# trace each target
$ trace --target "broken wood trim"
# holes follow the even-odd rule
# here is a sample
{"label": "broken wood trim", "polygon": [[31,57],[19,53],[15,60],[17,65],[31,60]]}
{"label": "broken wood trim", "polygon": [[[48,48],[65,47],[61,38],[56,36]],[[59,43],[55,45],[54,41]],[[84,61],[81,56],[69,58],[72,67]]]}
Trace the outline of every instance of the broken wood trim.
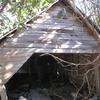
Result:
{"label": "broken wood trim", "polygon": [[17,28],[15,28],[11,30],[0,37],[0,42],[3,40],[9,35],[16,32],[17,30]]}
{"label": "broken wood trim", "polygon": [[5,85],[0,85],[0,100],[8,100],[8,97],[7,97]]}
{"label": "broken wood trim", "polygon": [[80,10],[79,10],[76,6],[74,10],[74,8],[70,2],[69,0],[63,0],[64,1],[62,2],[62,0],[59,0],[61,2],[64,4],[65,8],[67,7],[65,5],[68,4],[69,5],[71,10],[73,10],[76,15],[79,16],[79,17],[87,26],[91,31],[94,36],[97,40],[99,43],[100,41],[100,35],[96,29],[96,28],[93,27],[93,26],[89,21]]}

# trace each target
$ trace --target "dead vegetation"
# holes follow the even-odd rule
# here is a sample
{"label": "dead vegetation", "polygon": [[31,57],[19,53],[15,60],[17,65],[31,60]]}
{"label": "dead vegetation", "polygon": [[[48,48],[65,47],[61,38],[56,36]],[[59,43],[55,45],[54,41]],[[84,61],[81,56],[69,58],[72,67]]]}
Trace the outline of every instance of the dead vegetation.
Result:
{"label": "dead vegetation", "polygon": [[62,67],[65,71],[65,73],[69,73],[69,79],[71,84],[73,84],[73,85],[76,89],[76,93],[74,95],[74,100],[75,100],[81,96],[82,97],[84,98],[81,100],[89,100],[87,99],[96,94],[96,81],[95,76],[96,70],[98,70],[100,66],[100,63],[96,63],[100,60],[100,54],[90,55],[92,54],[83,54],[85,55],[77,54],[79,55],[78,58],[78,62],[76,57],[78,56],[73,56],[74,58],[74,62],[72,62],[66,61],[58,57],[51,54],[42,54],[45,55],[49,55],[55,58],[56,60]]}
{"label": "dead vegetation", "polygon": [[[71,54],[64,56],[66,55],[60,55],[45,53],[47,54],[41,54],[38,56],[46,56],[50,58],[50,56],[54,58],[52,59],[56,59],[54,60],[61,66],[58,69],[58,74],[59,81],[58,79],[55,81],[51,81],[52,83],[53,84],[49,87],[45,87],[42,85],[42,88],[37,86],[37,88],[33,89],[32,85],[33,85],[34,81],[31,85],[31,86],[28,84],[24,85],[26,84],[19,85],[18,88],[11,92],[10,95],[16,96],[16,93],[18,98],[18,95],[21,95],[19,99],[20,99],[23,98],[25,99],[26,100],[31,100],[29,97],[33,98],[32,100],[37,96],[38,96],[38,100],[42,100],[42,98],[46,100],[91,100],[92,97],[96,96],[98,91],[97,90],[97,86],[100,85],[95,82],[99,81],[99,77],[97,77],[96,73],[100,66],[100,63],[98,63],[100,59],[100,54]],[[65,77],[61,76],[62,75],[64,75],[65,73]],[[24,97],[26,97],[29,99],[26,99]],[[9,92],[8,90],[8,94],[9,96]],[[43,83],[39,83],[41,84]],[[11,100],[13,100],[12,98]],[[52,64],[52,61],[51,62]],[[48,77],[49,79],[49,76]],[[59,77],[60,76],[60,79]],[[66,79],[63,79],[64,78]]]}

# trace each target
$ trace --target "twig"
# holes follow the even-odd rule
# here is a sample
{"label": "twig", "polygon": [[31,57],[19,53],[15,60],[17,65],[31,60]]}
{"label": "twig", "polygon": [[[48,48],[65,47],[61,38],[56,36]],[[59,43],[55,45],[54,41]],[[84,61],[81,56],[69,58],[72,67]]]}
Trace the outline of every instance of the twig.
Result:
{"label": "twig", "polygon": [[79,65],[77,66],[85,65],[89,65],[94,63],[100,58],[100,54],[92,61],[84,64],[80,63],[76,64],[71,62],[66,61],[60,58],[49,53],[44,53],[46,54],[42,54],[41,56],[45,55],[49,55],[57,59],[58,59],[58,60],[71,65]]}
{"label": "twig", "polygon": [[[64,67],[66,66],[66,65],[65,65],[61,64],[61,61],[62,62],[67,63],[65,64],[70,64],[68,65],[67,66],[69,66],[73,65],[76,66],[85,66],[94,64],[100,57],[100,53],[93,61],[91,61],[87,63],[81,64],[83,63],[78,63],[78,64],[66,61],[60,58],[49,53],[44,53],[46,54],[41,54],[40,56],[48,55],[52,56],[55,60],[60,61],[60,62],[60,64]],[[74,70],[72,71],[76,71],[78,70]],[[70,71],[69,68],[68,70]],[[81,70],[80,68],[79,70]]]}
{"label": "twig", "polygon": [[[45,53],[45,54],[41,54],[40,56],[49,55],[52,56],[62,67],[65,68],[65,70],[73,72],[74,71],[75,72],[75,71],[78,71],[84,68],[81,68],[76,70],[73,70],[72,69],[70,70],[70,69],[66,69],[65,67],[67,66],[68,68],[69,66],[73,66],[73,65],[78,67],[78,66],[85,66],[88,67],[88,65],[92,65],[96,67],[93,67],[93,68],[87,70],[84,74],[81,75],[81,74],[80,75],[78,74],[78,76],[82,76],[83,77],[83,81],[77,92],[75,97],[74,100],[76,100],[78,95],[83,86],[83,87],[85,82],[87,82],[87,85],[88,85],[89,94],[91,93],[91,86],[90,86],[90,83],[88,79],[88,73],[96,69],[96,68],[100,67],[100,64],[96,64],[96,62],[98,59],[100,59],[100,54],[96,56],[96,58],[93,61],[90,61],[90,60],[86,60],[89,61],[88,63],[84,63],[83,65],[82,63],[77,64],[70,62],[64,60],[58,57],[53,55],[53,54]],[[68,65],[64,65],[63,63],[69,64]],[[85,67],[84,67],[85,68]]]}
{"label": "twig", "polygon": [[85,81],[85,77],[84,75],[82,84],[76,93],[75,98],[74,96],[74,100],[76,100],[78,95],[80,91],[84,85]]}
{"label": "twig", "polygon": [[86,81],[88,86],[89,94],[91,93],[91,88],[88,78],[87,74],[86,76]]}

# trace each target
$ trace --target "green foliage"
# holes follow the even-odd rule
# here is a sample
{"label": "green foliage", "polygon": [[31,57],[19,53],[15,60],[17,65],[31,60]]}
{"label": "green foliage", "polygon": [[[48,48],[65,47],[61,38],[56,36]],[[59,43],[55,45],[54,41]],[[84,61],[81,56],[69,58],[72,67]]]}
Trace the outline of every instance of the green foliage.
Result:
{"label": "green foliage", "polygon": [[[8,3],[5,8],[3,12],[1,13],[0,14],[0,33],[5,33],[9,31],[11,29],[15,27],[22,27],[27,20],[28,20],[42,10],[48,6],[48,4],[54,2],[54,0],[8,0],[11,1],[13,2],[8,2]],[[6,0],[0,0],[0,6],[2,3],[3,5],[5,1],[8,1]]]}
{"label": "green foliage", "polygon": [[96,19],[97,23],[99,26],[100,28],[100,16],[97,16]]}

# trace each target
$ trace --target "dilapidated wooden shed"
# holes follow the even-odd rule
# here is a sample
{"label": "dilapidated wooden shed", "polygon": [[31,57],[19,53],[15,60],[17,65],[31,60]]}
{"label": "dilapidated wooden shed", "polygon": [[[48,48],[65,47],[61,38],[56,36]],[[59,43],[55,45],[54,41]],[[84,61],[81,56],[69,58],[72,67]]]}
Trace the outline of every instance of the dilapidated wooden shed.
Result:
{"label": "dilapidated wooden shed", "polygon": [[[58,55],[58,56],[65,55],[67,56],[67,60],[69,56],[70,61],[74,61],[76,63],[80,60],[84,62],[82,58],[78,55],[83,55],[87,54],[92,55],[91,57],[92,61],[96,56],[96,55],[100,53],[100,35],[99,33],[89,22],[82,14],[78,9],[74,9],[70,4],[70,3],[65,0],[63,2],[59,0],[48,8],[48,9],[37,16],[28,21],[24,29],[23,29],[19,31],[15,30],[11,32],[10,33],[10,34],[3,38],[0,43],[0,88],[1,100],[7,100],[5,91],[4,90],[4,86],[10,79],[27,61],[32,55],[37,54],[42,54],[44,53]],[[97,68],[97,70],[95,70],[96,76],[96,83],[98,95],[100,96],[100,72],[100,68]],[[98,55],[98,60],[93,62],[98,63],[99,63],[100,59]]]}

